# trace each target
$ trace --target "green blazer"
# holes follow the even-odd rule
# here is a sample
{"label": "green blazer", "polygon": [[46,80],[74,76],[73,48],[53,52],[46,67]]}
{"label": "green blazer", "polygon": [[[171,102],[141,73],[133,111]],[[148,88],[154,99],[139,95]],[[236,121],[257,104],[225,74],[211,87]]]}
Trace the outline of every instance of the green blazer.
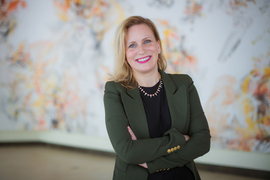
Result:
{"label": "green blazer", "polygon": [[[207,121],[205,116],[195,87],[192,80],[188,75],[170,74],[160,71],[166,92],[167,99],[172,122],[171,129],[164,133],[162,137],[158,138],[150,138],[148,130],[147,120],[144,108],[138,88],[130,90],[125,88],[118,83],[112,81],[108,81],[105,86],[104,101],[106,125],[109,137],[116,154],[115,166],[113,180],[147,180],[148,174],[154,173],[160,171],[169,170],[170,168],[186,166],[191,169],[196,180],[200,179],[197,169],[193,160],[198,157],[203,155],[209,151],[210,147],[210,133]],[[138,140],[132,140],[126,126],[130,126]],[[148,170],[138,165],[147,162]],[[190,135],[190,140],[186,142],[183,135]]]}

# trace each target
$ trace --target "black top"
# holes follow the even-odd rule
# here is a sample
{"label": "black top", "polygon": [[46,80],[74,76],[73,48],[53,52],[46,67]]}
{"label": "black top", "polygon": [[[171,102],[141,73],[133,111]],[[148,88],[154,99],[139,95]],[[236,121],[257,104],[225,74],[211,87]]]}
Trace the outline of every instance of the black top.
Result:
{"label": "black top", "polygon": [[[150,138],[154,138],[161,137],[165,132],[171,128],[171,118],[167,101],[166,97],[166,93],[163,84],[162,85],[160,91],[156,96],[151,97],[144,95],[144,93],[140,91],[142,93],[140,93],[143,103],[147,119],[149,134]],[[148,180],[178,180],[182,179],[187,180],[194,180],[194,177],[191,170],[185,166],[181,167],[179,167],[173,168],[169,170],[162,171],[151,174],[148,175]],[[160,80],[155,86],[151,87],[140,87],[146,92],[149,94],[154,94],[157,90],[159,86],[160,82]]]}

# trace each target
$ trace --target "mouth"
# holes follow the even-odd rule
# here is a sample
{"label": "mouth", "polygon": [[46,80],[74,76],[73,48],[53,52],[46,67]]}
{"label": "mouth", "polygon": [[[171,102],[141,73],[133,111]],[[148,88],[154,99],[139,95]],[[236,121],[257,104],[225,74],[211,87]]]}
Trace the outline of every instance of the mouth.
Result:
{"label": "mouth", "polygon": [[151,58],[151,56],[145,56],[147,57],[143,57],[135,60],[139,63],[144,63],[148,62]]}

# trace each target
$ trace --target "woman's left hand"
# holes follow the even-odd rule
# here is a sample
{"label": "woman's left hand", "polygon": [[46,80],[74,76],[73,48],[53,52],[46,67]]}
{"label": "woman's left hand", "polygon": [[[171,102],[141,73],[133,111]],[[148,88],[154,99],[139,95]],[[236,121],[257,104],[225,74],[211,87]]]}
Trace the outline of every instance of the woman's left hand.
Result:
{"label": "woman's left hand", "polygon": [[137,138],[134,133],[130,127],[131,126],[127,126],[128,130],[129,134],[130,133],[132,140],[137,140]]}
{"label": "woman's left hand", "polygon": [[[127,126],[128,132],[130,133],[132,140],[137,140],[137,138],[134,133],[130,127],[131,126]],[[144,164],[138,164],[141,166],[147,169],[148,169],[148,167],[146,163],[142,163]]]}

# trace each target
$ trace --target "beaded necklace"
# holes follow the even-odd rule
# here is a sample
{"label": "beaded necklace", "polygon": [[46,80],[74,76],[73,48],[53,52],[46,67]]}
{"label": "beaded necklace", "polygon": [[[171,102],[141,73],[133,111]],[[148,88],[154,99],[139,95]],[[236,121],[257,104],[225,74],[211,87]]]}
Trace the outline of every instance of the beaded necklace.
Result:
{"label": "beaded necklace", "polygon": [[142,93],[146,96],[150,97],[151,98],[155,96],[157,96],[160,91],[161,87],[162,89],[162,85],[163,83],[161,78],[160,81],[158,88],[155,93],[151,94],[149,94],[140,86],[138,86],[138,87]]}

